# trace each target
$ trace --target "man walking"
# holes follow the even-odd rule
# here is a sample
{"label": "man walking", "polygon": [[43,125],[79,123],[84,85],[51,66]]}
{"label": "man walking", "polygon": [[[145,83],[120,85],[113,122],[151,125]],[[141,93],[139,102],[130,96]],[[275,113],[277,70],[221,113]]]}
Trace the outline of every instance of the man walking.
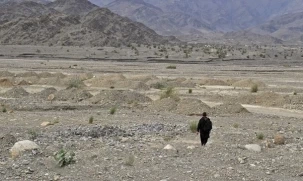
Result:
{"label": "man walking", "polygon": [[212,123],[208,117],[207,118],[207,113],[205,112],[203,112],[202,117],[199,121],[197,129],[197,134],[201,133],[200,134],[200,137],[202,146],[205,146],[208,140],[210,134],[211,128],[212,130]]}

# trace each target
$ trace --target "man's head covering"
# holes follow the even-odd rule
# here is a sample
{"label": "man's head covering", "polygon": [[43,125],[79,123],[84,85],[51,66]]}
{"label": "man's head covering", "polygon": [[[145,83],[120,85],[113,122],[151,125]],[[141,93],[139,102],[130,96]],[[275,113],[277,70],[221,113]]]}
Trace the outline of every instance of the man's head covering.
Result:
{"label": "man's head covering", "polygon": [[207,116],[207,113],[205,112],[203,112],[202,116],[205,117]]}

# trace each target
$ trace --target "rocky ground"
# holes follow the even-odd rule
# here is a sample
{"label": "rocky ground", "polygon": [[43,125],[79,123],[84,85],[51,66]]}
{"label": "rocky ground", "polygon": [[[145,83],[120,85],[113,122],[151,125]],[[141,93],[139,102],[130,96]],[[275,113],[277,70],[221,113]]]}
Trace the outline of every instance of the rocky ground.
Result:
{"label": "rocky ground", "polygon": [[[151,62],[142,59],[125,62],[117,61],[78,61],[63,59],[14,59],[7,57],[0,60],[0,101],[1,105],[0,120],[0,173],[2,180],[157,180],[161,181],[180,180],[238,180],[295,181],[303,179],[302,158],[303,146],[302,127],[303,111],[302,62],[295,60],[285,62],[281,60],[260,60],[200,62],[185,60],[179,63]],[[213,128],[209,142],[206,147],[201,147],[199,136],[190,131],[190,126],[198,121],[203,111],[207,111],[213,123]],[[74,152],[74,162],[63,167],[59,166],[53,155],[61,149]],[[19,144],[34,146],[26,151],[16,151]],[[250,90],[256,84],[259,90],[254,93]],[[27,142],[15,143],[28,139],[32,145]]]}

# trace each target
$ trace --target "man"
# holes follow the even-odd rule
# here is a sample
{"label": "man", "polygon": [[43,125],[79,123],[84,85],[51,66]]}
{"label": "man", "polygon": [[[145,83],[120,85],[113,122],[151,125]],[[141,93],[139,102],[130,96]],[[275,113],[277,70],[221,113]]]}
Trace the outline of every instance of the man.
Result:
{"label": "man", "polygon": [[211,128],[212,130],[212,123],[208,117],[207,118],[207,113],[205,112],[203,112],[202,117],[199,121],[197,129],[197,134],[201,133],[200,134],[200,137],[202,146],[205,146],[208,140],[210,134]]}

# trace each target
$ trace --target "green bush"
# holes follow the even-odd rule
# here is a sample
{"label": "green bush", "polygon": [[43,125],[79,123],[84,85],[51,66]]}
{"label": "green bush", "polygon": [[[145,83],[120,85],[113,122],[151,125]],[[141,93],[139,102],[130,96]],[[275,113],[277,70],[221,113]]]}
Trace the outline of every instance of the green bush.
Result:
{"label": "green bush", "polygon": [[188,92],[190,94],[193,92],[192,89],[189,89]]}
{"label": "green bush", "polygon": [[160,99],[169,98],[171,98],[175,100],[175,101],[179,101],[180,99],[178,95],[173,87],[169,87],[163,92],[162,93],[160,96]]}
{"label": "green bush", "polygon": [[110,109],[110,113],[111,115],[115,114],[116,110],[116,107],[114,107]]}
{"label": "green bush", "polygon": [[89,124],[92,124],[94,120],[94,117],[92,115],[89,119]]}
{"label": "green bush", "polygon": [[7,110],[4,106],[2,109],[3,114],[4,113],[8,112],[7,111]]}
{"label": "green bush", "polygon": [[235,123],[233,125],[234,128],[238,128],[239,126],[239,124]]}
{"label": "green bush", "polygon": [[174,65],[169,65],[171,66],[167,66],[166,69],[174,69],[178,68]]}
{"label": "green bush", "polygon": [[125,165],[129,166],[133,166],[135,161],[135,156],[133,155],[128,155],[128,156],[125,161]]}
{"label": "green bush", "polygon": [[67,89],[76,88],[80,88],[84,86],[84,84],[79,77],[75,77],[71,79],[68,83]]}
{"label": "green bush", "polygon": [[264,134],[262,133],[257,133],[256,135],[257,139],[262,140],[264,139]]}
{"label": "green bush", "polygon": [[196,121],[192,121],[189,123],[189,127],[191,131],[191,132],[196,133],[197,131],[198,122]]}
{"label": "green bush", "polygon": [[251,92],[254,93],[258,92],[258,86],[259,85],[255,84],[251,87]]}
{"label": "green bush", "polygon": [[58,165],[61,167],[63,167],[70,164],[75,162],[74,158],[75,154],[74,152],[68,151],[61,149],[61,150],[55,153],[54,156],[55,160],[56,160]]}

